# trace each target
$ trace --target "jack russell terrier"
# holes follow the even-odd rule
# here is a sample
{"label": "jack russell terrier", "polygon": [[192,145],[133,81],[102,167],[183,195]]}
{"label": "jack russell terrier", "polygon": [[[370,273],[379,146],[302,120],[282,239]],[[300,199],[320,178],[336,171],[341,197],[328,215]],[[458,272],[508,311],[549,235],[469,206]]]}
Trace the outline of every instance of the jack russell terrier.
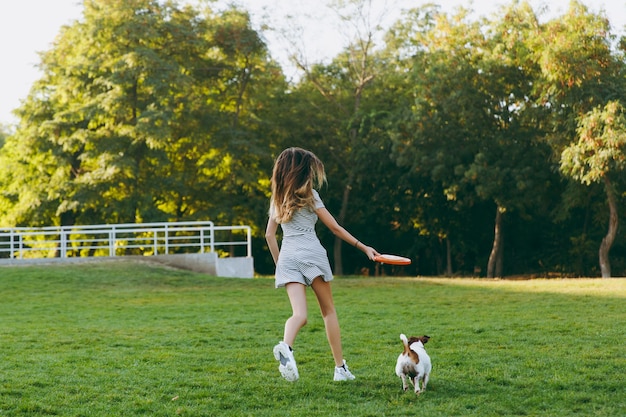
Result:
{"label": "jack russell terrier", "polygon": [[[424,347],[430,338],[429,336],[411,337],[409,339],[402,333],[399,338],[403,341],[404,348],[403,352],[398,356],[395,372],[402,379],[403,389],[405,391],[409,388],[406,381],[407,377],[413,386],[417,395],[426,389],[432,367],[430,358]],[[420,381],[422,381],[422,386],[420,391]]]}

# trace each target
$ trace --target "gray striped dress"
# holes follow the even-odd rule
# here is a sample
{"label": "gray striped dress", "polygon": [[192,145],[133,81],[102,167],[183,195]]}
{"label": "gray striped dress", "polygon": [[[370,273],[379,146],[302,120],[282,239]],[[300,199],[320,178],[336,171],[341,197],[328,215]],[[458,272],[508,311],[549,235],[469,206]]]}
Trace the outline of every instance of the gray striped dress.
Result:
{"label": "gray striped dress", "polygon": [[[283,236],[275,273],[275,288],[283,287],[288,283],[295,282],[310,286],[315,278],[320,277],[327,282],[333,280],[332,271],[329,262],[327,252],[321,244],[315,232],[315,227],[318,217],[315,212],[308,208],[304,208],[297,211],[289,222],[280,224],[283,232]],[[325,207],[317,191],[313,190],[315,209]],[[270,216],[273,216],[273,206],[270,210]]]}

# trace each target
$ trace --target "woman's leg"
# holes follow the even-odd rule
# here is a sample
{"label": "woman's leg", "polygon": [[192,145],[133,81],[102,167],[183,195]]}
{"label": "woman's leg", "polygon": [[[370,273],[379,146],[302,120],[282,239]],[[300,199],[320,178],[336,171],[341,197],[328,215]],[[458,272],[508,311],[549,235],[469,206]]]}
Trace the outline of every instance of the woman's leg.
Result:
{"label": "woman's leg", "polygon": [[313,280],[312,287],[316,295],[324,322],[328,341],[330,345],[334,360],[336,366],[343,366],[343,357],[340,330],[338,319],[334,304],[330,283],[325,281],[320,277]]}
{"label": "woman's leg", "polygon": [[306,289],[304,285],[297,283],[287,283],[286,289],[292,309],[292,316],[285,322],[284,336],[283,341],[292,347],[299,331],[307,322],[307,312]]}

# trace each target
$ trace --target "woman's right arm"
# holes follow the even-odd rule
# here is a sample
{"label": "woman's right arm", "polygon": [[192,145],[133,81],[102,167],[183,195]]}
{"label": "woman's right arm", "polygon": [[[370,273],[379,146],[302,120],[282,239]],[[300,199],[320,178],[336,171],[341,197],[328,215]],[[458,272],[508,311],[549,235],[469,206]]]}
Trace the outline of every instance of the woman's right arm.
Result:
{"label": "woman's right arm", "polygon": [[266,241],[275,263],[276,264],[278,260],[279,253],[279,249],[277,240],[276,235],[278,225],[274,219],[270,217],[267,224],[266,229],[265,235]]}
{"label": "woman's right arm", "polygon": [[348,243],[363,251],[370,260],[374,260],[375,255],[381,255],[373,248],[364,244],[358,240],[344,228],[340,226],[330,212],[324,207],[316,208],[316,213],[321,221],[330,229],[332,233]]}

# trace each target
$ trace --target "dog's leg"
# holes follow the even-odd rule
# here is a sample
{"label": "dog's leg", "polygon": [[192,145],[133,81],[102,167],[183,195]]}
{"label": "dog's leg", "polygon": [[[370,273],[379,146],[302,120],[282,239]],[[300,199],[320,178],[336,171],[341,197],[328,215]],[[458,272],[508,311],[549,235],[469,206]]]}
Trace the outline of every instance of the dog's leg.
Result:
{"label": "dog's leg", "polygon": [[410,383],[412,389],[414,386],[414,380],[409,374],[408,376],[408,380]]}
{"label": "dog's leg", "polygon": [[415,376],[413,379],[413,383],[416,396],[420,394],[419,377],[420,376]]}
{"label": "dog's leg", "polygon": [[422,390],[425,390],[427,386],[429,379],[429,373],[426,373],[424,376],[423,382],[422,385]]}
{"label": "dog's leg", "polygon": [[403,387],[403,391],[407,391],[408,387],[406,380],[406,378],[405,374],[401,374],[401,378]]}

